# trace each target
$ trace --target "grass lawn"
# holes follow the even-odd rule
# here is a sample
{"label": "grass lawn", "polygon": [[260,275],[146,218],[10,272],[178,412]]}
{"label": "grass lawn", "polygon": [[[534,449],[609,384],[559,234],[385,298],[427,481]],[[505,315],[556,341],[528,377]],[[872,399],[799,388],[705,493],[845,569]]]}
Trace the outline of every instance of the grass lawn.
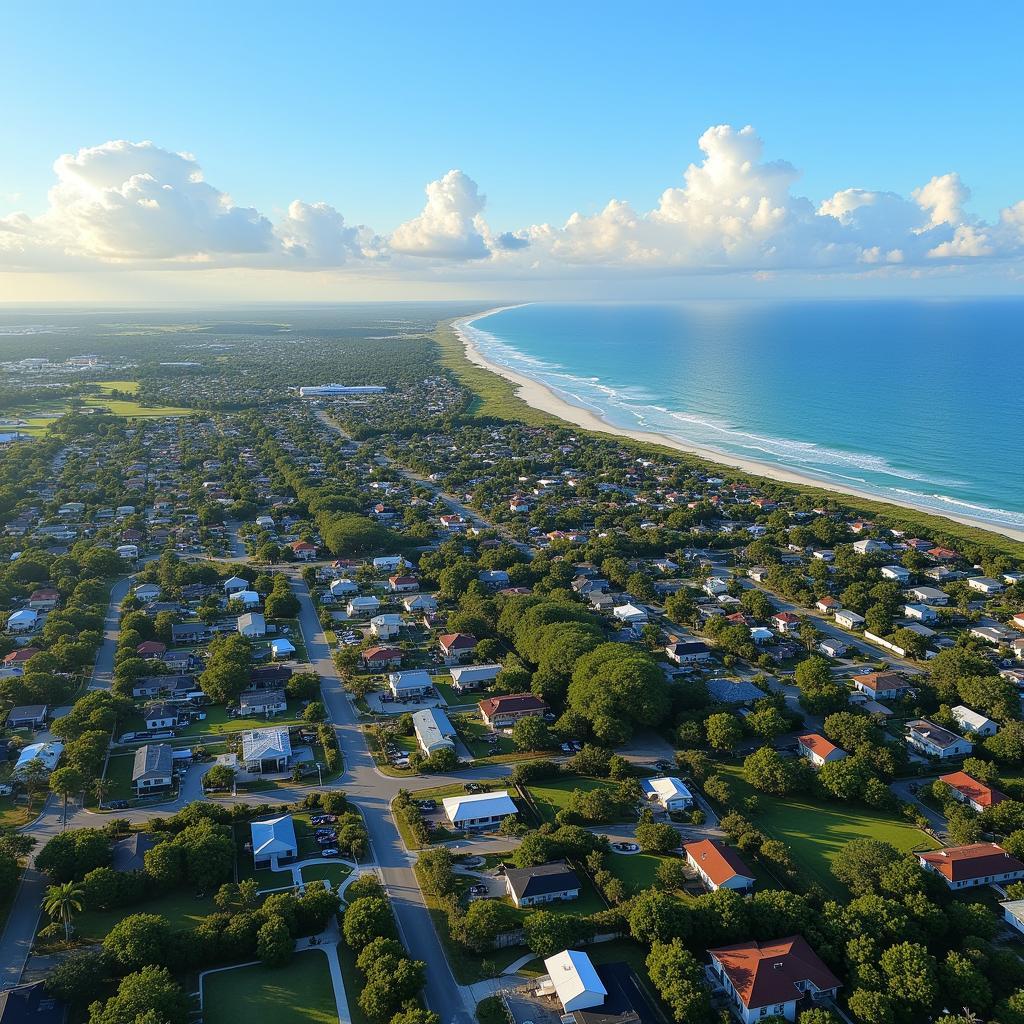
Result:
{"label": "grass lawn", "polygon": [[7,828],[18,827],[27,823],[30,813],[28,802],[15,801],[13,797],[0,797],[0,828],[7,827]]}
{"label": "grass lawn", "polygon": [[438,693],[445,701],[449,707],[457,707],[461,706],[474,707],[482,697],[483,693],[472,692],[460,693],[449,683],[440,682],[435,677],[433,684]]}
{"label": "grass lawn", "polygon": [[333,987],[326,958],[316,951],[306,951],[295,955],[287,966],[276,968],[259,965],[223,971],[207,976],[203,983],[203,1018],[210,1024],[231,1024],[239,1020],[256,1020],[270,1024],[336,1024],[338,1018]]}
{"label": "grass lawn", "polygon": [[205,720],[195,720],[187,727],[179,731],[178,738],[214,734],[224,734],[251,730],[271,726],[284,726],[294,724],[300,721],[300,701],[289,701],[286,712],[270,718],[259,715],[229,717],[224,706],[210,705],[203,708],[206,714]]}
{"label": "grass lawn", "polygon": [[184,929],[191,928],[202,918],[217,911],[211,897],[197,898],[194,891],[186,886],[153,899],[130,906],[104,911],[85,911],[75,918],[75,926],[79,940],[98,942],[104,938],[114,925],[127,916],[137,913],[155,914],[167,918],[173,927]]}
{"label": "grass lawn", "polygon": [[578,790],[587,792],[598,789],[606,789],[614,793],[618,787],[615,782],[605,779],[572,776],[564,779],[541,780],[530,785],[528,789],[538,813],[543,821],[553,822],[558,811],[571,808],[573,792]]}
{"label": "grass lawn", "polygon": [[610,852],[605,861],[607,869],[624,883],[632,894],[655,885],[657,869],[663,858],[658,855],[649,853],[621,854]]}
{"label": "grass lawn", "polygon": [[[854,839],[867,838],[885,841],[904,851],[937,848],[937,843],[925,833],[898,819],[861,806],[836,803],[814,803],[798,797],[782,799],[756,792],[760,808],[751,820],[767,834],[786,843],[798,868],[827,892],[837,896],[846,896],[845,888],[833,877],[830,869],[832,862],[841,855],[847,843]],[[737,793],[743,795],[755,793],[744,780],[740,766],[721,765],[718,770],[728,778]]]}
{"label": "grass lawn", "polygon": [[475,759],[486,758],[491,759],[514,755],[518,752],[511,738],[501,733],[498,734],[498,742],[493,744],[485,741],[484,736],[491,733],[491,729],[475,713],[472,717],[458,714],[452,724],[456,725],[461,738]]}
{"label": "grass lawn", "polygon": [[316,880],[322,880],[330,882],[332,889],[340,885],[352,871],[347,865],[339,863],[313,864],[302,867],[301,872],[304,883]]}

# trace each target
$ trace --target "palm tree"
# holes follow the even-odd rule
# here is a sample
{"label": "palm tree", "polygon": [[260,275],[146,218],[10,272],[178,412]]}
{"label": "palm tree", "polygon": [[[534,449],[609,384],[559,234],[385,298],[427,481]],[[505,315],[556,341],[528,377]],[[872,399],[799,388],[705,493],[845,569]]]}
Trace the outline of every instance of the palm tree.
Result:
{"label": "palm tree", "polygon": [[45,893],[43,905],[44,910],[52,920],[60,919],[64,925],[66,940],[70,942],[71,926],[71,919],[74,914],[81,912],[82,906],[83,890],[73,880],[49,886]]}
{"label": "palm tree", "polygon": [[108,796],[111,789],[111,781],[105,778],[98,778],[92,783],[92,788],[97,800],[99,808],[102,808],[103,801]]}

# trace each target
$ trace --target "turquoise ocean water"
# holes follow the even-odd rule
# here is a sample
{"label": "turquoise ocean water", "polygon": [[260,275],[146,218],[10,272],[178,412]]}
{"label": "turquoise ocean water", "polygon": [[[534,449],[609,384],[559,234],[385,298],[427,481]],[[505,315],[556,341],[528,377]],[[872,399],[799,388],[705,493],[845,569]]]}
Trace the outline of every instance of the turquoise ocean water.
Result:
{"label": "turquoise ocean water", "polygon": [[821,302],[696,302],[665,304],[533,304],[505,310],[475,321],[467,330],[486,357],[545,384],[570,403],[589,409],[613,425],[662,433],[725,453],[791,468],[807,476],[948,513],[1024,529],[1024,300],[970,300]]}

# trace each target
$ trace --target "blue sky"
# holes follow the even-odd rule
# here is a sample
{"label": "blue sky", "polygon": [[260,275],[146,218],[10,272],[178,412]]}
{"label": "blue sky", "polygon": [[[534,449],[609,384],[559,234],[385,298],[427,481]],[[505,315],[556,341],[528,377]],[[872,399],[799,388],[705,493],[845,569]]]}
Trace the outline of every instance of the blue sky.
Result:
{"label": "blue sky", "polygon": [[697,141],[711,125],[752,125],[763,142],[763,161],[787,160],[800,172],[790,189],[817,204],[850,187],[907,197],[934,177],[955,172],[970,191],[962,216],[992,222],[1023,197],[1024,133],[1019,42],[1024,36],[1024,9],[1012,4],[970,11],[950,3],[912,5],[863,3],[847,9],[811,3],[706,5],[686,4],[351,5],[223,3],[105,4],[100,18],[87,5],[6,3],[0,90],[8,99],[0,125],[0,214],[45,215],[55,158],[114,140],[151,141],[166,151],[193,153],[207,182],[277,225],[294,199],[331,205],[349,225],[366,224],[382,237],[421,214],[426,184],[459,167],[485,195],[489,230],[525,234],[532,225],[562,225],[574,211],[595,216],[612,197],[642,212],[655,208],[664,189],[682,185],[686,165],[703,159]]}

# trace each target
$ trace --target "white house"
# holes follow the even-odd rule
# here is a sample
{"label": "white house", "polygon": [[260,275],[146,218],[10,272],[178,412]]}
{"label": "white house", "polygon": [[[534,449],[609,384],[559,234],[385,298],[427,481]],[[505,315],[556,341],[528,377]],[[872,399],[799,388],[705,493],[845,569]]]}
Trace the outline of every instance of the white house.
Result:
{"label": "white house", "polygon": [[374,558],[372,563],[375,570],[393,572],[402,568],[407,564],[402,556],[398,555]]}
{"label": "white house", "polygon": [[414,732],[421,751],[428,756],[439,750],[446,749],[454,750],[456,731],[445,712],[439,708],[430,707],[412,714]]}
{"label": "white house", "polygon": [[397,700],[403,701],[410,697],[423,695],[429,691],[433,685],[432,678],[426,670],[411,670],[403,672],[392,673],[388,674],[388,684],[392,694]]}
{"label": "white house", "polygon": [[1024,934],[1024,900],[1011,900],[1001,902],[1000,905],[1003,910],[1004,916],[1004,922],[1019,932]]}
{"label": "white house", "polygon": [[620,621],[629,624],[646,624],[648,621],[648,613],[642,608],[630,602],[624,604],[613,608],[613,616]]}
{"label": "white house", "polygon": [[148,603],[158,600],[162,593],[162,589],[158,584],[152,583],[144,583],[134,588],[133,593],[136,598],[144,603]]}
{"label": "white house", "polygon": [[167,744],[145,744],[137,750],[134,757],[132,776],[132,785],[137,795],[169,789],[173,783],[172,748]]}
{"label": "white house", "polygon": [[750,869],[734,849],[715,839],[705,839],[684,844],[683,851],[690,866],[712,892],[724,888],[743,892],[754,888],[755,877]]}
{"label": "white house", "polygon": [[846,752],[832,743],[825,737],[819,734],[813,733],[797,737],[798,748],[801,755],[817,767],[833,761],[841,760],[847,756]]}
{"label": "white house", "polygon": [[548,975],[548,983],[541,982],[541,991],[552,991],[562,1006],[564,1014],[600,1007],[608,997],[608,991],[587,954],[576,950],[565,950],[544,960],[544,967]]}
{"label": "white house", "polygon": [[348,604],[346,609],[347,613],[350,617],[369,617],[375,615],[379,609],[380,601],[374,596],[358,596],[351,599]]}
{"label": "white house", "polygon": [[694,798],[686,786],[678,778],[662,776],[641,781],[641,788],[646,798],[651,802],[657,804],[665,810],[670,812],[688,809],[694,805]]}
{"label": "white house", "polygon": [[296,648],[287,638],[277,638],[272,641],[270,646],[272,655],[274,659],[283,659],[288,658],[296,653]]}
{"label": "white house", "polygon": [[825,637],[817,645],[818,651],[830,658],[836,659],[841,658],[848,652],[848,645],[838,639]]}
{"label": "white house", "polygon": [[905,618],[918,622],[932,622],[936,620],[938,616],[932,607],[924,604],[916,603],[908,603],[903,606],[903,613]]}
{"label": "white house", "polygon": [[36,627],[39,617],[37,612],[31,609],[22,609],[11,614],[7,621],[7,631],[11,633],[22,633],[31,631]]}
{"label": "white house", "polygon": [[834,617],[837,624],[849,630],[857,629],[863,626],[865,622],[864,617],[850,609],[841,609],[836,612]]}
{"label": "white house", "polygon": [[128,560],[134,560],[138,558],[139,554],[138,546],[134,544],[124,544],[115,548],[115,552],[123,559]]}
{"label": "white house", "polygon": [[924,868],[939,875],[951,890],[970,888],[981,885],[1004,884],[1024,879],[1024,862],[1013,856],[996,843],[975,843],[966,845],[917,853],[918,859]]}
{"label": "white house", "polygon": [[242,733],[242,759],[246,771],[252,774],[277,773],[285,771],[292,754],[289,732],[286,727],[269,727]]}
{"label": "white house", "polygon": [[948,595],[943,591],[933,587],[925,586],[916,586],[908,589],[906,592],[914,601],[925,604],[940,607],[947,605],[949,600]]}
{"label": "white house", "polygon": [[866,554],[889,550],[891,549],[888,543],[871,538],[866,538],[854,542],[853,547],[854,551],[859,554]]}
{"label": "white house", "polygon": [[262,613],[254,612],[249,612],[241,615],[237,618],[236,627],[238,633],[243,636],[249,638],[260,638],[266,636],[266,624],[265,619]]}
{"label": "white house", "polygon": [[256,591],[250,590],[244,590],[233,593],[230,599],[235,602],[237,602],[246,608],[254,608],[259,606],[261,602],[261,597]]}
{"label": "white house", "polygon": [[925,754],[942,759],[965,756],[972,751],[973,745],[961,736],[930,721],[922,719],[908,722],[906,740],[910,746]]}
{"label": "white house", "polygon": [[802,936],[793,936],[763,943],[749,942],[708,950],[711,960],[708,972],[721,986],[729,1000],[731,1009],[746,1024],[751,1024],[767,1016],[780,1016],[789,1021],[795,1021],[797,1003],[806,998],[817,1001],[834,996],[841,983],[814,952]]}
{"label": "white house", "polygon": [[229,596],[236,593],[249,589],[249,582],[237,576],[233,576],[224,582],[223,587],[224,592]]}
{"label": "white house", "polygon": [[968,587],[987,596],[994,595],[1000,593],[1005,589],[1005,585],[999,581],[988,577],[981,576],[979,577],[971,577],[966,580]]}
{"label": "white house", "polygon": [[250,824],[253,856],[255,867],[268,866],[275,868],[282,862],[293,860],[297,855],[298,849],[293,820],[289,814],[278,818],[254,822]]}
{"label": "white house", "polygon": [[958,726],[963,732],[985,737],[995,735],[999,728],[998,724],[993,720],[962,705],[958,705],[951,708],[951,713]]}
{"label": "white house", "polygon": [[401,616],[395,613],[387,613],[373,616],[370,621],[370,629],[374,636],[380,639],[389,639],[398,635],[401,629],[402,623]]}
{"label": "white house", "polygon": [[26,766],[31,762],[38,760],[47,774],[55,769],[63,752],[64,747],[62,743],[56,742],[43,743],[39,742],[25,746],[21,751],[12,772],[12,777],[23,777],[26,772]]}
{"label": "white house", "polygon": [[909,582],[910,574],[909,570],[899,565],[884,566],[880,570],[880,574],[884,579],[898,582],[902,584]]}
{"label": "white house", "polygon": [[496,679],[502,668],[501,664],[487,664],[474,666],[454,666],[449,670],[452,680],[453,689],[459,692],[464,692],[478,689]]}
{"label": "white house", "polygon": [[469,794],[446,798],[442,801],[445,814],[452,826],[461,829],[486,829],[499,825],[507,816],[518,814],[518,809],[506,790],[502,790],[489,793]]}
{"label": "white house", "polygon": [[330,593],[335,597],[347,596],[351,595],[358,594],[359,588],[358,584],[351,580],[347,579],[336,579],[330,585]]}

